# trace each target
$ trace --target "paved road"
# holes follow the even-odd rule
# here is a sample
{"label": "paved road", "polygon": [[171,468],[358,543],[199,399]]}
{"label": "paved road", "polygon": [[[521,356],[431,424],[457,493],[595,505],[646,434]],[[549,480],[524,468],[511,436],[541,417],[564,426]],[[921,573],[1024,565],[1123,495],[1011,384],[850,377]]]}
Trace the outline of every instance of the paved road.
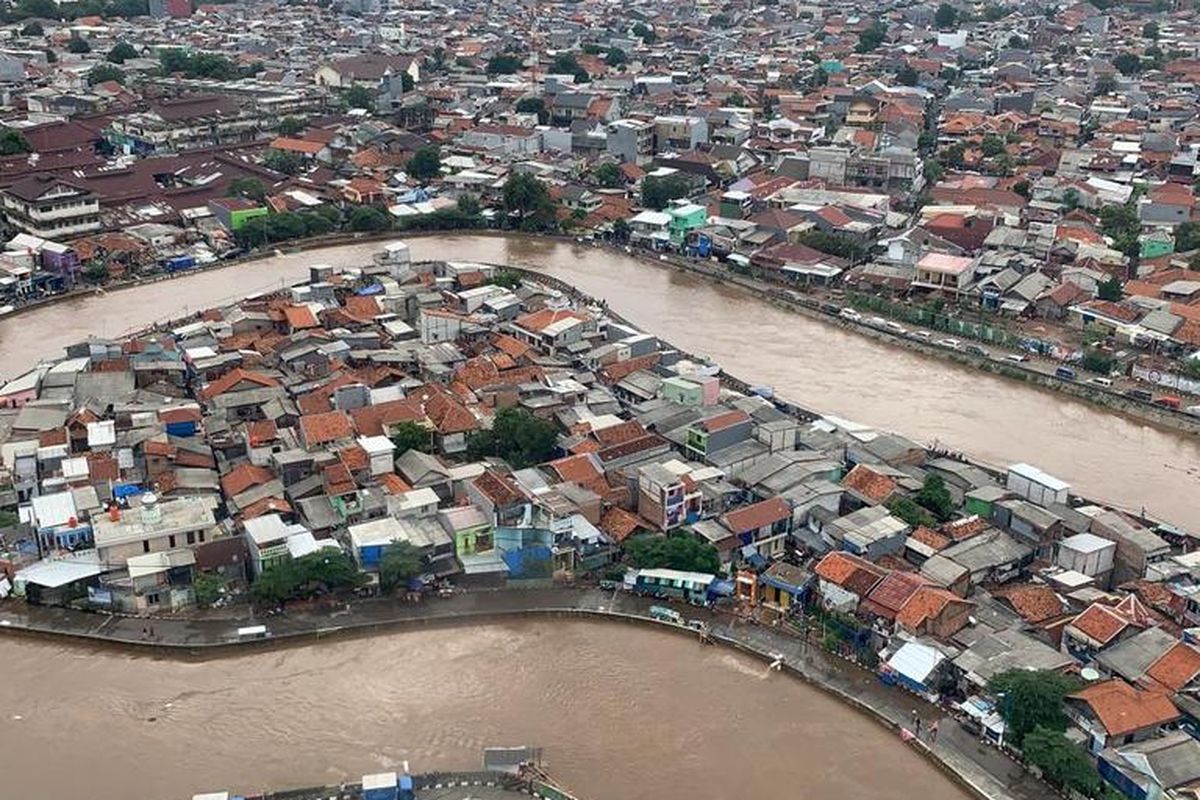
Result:
{"label": "paved road", "polygon": [[[239,616],[212,616],[144,618],[97,614],[66,609],[31,606],[15,601],[0,603],[0,628],[58,635],[66,634],[101,642],[204,655],[205,651],[238,643],[237,628],[261,623],[267,627],[272,641],[292,639],[302,641],[354,631],[365,633],[410,624],[430,624],[485,615],[523,614],[536,611],[591,612],[615,613],[645,618],[653,601],[624,593],[592,589],[548,588],[465,593],[444,599],[430,599],[417,603],[374,601],[262,617],[241,609]],[[783,657],[783,664],[801,677],[880,717],[895,729],[908,725],[913,709],[920,713],[927,731],[930,722],[939,720],[939,736],[931,747],[926,741],[913,745],[931,751],[938,761],[993,800],[1041,800],[1050,795],[1050,789],[994,748],[977,742],[941,709],[901,689],[883,685],[876,676],[786,632],[697,608],[678,606],[684,618],[705,620],[713,637],[754,652]]]}

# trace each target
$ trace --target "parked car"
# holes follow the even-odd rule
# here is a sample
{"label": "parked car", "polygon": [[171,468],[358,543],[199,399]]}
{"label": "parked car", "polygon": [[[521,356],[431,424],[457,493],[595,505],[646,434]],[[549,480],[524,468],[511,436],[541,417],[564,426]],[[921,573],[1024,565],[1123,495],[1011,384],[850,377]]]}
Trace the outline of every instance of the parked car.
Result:
{"label": "parked car", "polygon": [[961,342],[953,338],[944,338],[938,340],[935,342],[938,346],[957,351],[961,349]]}
{"label": "parked car", "polygon": [[888,323],[881,317],[875,316],[866,321],[870,326],[879,329],[884,329]]}
{"label": "parked car", "polygon": [[932,336],[930,332],[922,330],[915,330],[910,332],[910,336],[916,339],[927,342],[931,340]]}
{"label": "parked car", "polygon": [[1089,382],[1095,385],[1107,388],[1113,385],[1112,379],[1105,377],[1094,377],[1089,379]]}
{"label": "parked car", "polygon": [[843,308],[838,315],[847,320],[858,322],[862,319],[860,314],[852,308]]}
{"label": "parked car", "polygon": [[1173,396],[1163,396],[1153,400],[1153,404],[1157,406],[1174,410],[1179,410],[1181,407],[1181,401],[1179,397]]}
{"label": "parked car", "polygon": [[1063,380],[1072,381],[1076,380],[1076,372],[1071,368],[1064,366],[1060,366],[1056,368],[1054,375],[1058,378]]}
{"label": "parked car", "polygon": [[682,625],[684,621],[681,615],[675,610],[661,606],[651,606],[649,610],[649,615],[654,619],[661,621]]}
{"label": "parked car", "polygon": [[1132,388],[1127,390],[1123,393],[1128,397],[1143,402],[1151,402],[1153,399],[1151,392],[1143,389]]}
{"label": "parked car", "polygon": [[840,306],[834,303],[827,303],[820,304],[820,311],[830,315],[839,315],[842,310]]}
{"label": "parked car", "polygon": [[1029,357],[1022,353],[1011,353],[1004,356],[1005,359],[1013,362],[1020,363],[1027,362]]}
{"label": "parked car", "polygon": [[985,358],[990,357],[990,353],[984,348],[975,344],[967,344],[964,349],[966,353]]}
{"label": "parked car", "polygon": [[887,329],[899,335],[906,335],[908,330],[895,321],[887,321],[886,324]]}

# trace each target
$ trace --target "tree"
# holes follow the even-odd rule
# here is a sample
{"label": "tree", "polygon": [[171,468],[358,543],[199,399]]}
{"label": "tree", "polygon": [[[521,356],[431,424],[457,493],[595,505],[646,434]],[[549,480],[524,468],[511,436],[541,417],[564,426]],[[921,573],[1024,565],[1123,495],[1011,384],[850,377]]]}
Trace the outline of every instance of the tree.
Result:
{"label": "tree", "polygon": [[111,48],[106,55],[106,60],[112,63],[118,64],[122,64],[129,59],[136,58],[138,54],[137,50],[131,45],[125,42],[119,42]]}
{"label": "tree", "polygon": [[1114,93],[1118,87],[1116,77],[1110,74],[1105,74],[1098,79],[1095,85],[1095,93],[1102,96]]}
{"label": "tree", "polygon": [[469,217],[480,217],[482,212],[482,208],[478,198],[474,195],[468,194],[463,194],[456,200],[456,210],[463,215]]}
{"label": "tree", "polygon": [[68,40],[67,47],[68,52],[75,54],[85,54],[91,52],[91,47],[85,39],[77,36],[73,36]]}
{"label": "tree", "polygon": [[59,19],[62,14],[55,0],[19,0],[15,11],[19,18],[34,17],[48,19]]}
{"label": "tree", "polygon": [[720,559],[716,547],[701,541],[691,531],[679,530],[663,535],[638,535],[626,540],[625,550],[631,564],[638,569],[651,569],[664,568],[713,574],[720,570]]}
{"label": "tree", "polygon": [[735,92],[728,97],[725,102],[726,106],[739,108],[741,107],[745,107],[747,103],[745,96],[739,92]]}
{"label": "tree", "polygon": [[109,271],[107,265],[102,259],[97,258],[89,261],[82,271],[82,274],[86,282],[96,284],[104,283],[109,278]]}
{"label": "tree", "polygon": [[828,81],[828,72],[821,66],[817,66],[807,82],[810,89],[818,88],[827,85]]}
{"label": "tree", "polygon": [[1086,796],[1094,797],[1101,787],[1101,780],[1091,758],[1079,747],[1066,738],[1062,732],[1038,726],[1025,736],[1022,753],[1029,761],[1040,769],[1044,778],[1053,785],[1074,790]]}
{"label": "tree", "polygon": [[550,72],[558,74],[569,74],[574,76],[576,83],[585,83],[590,81],[590,76],[578,63],[576,55],[572,52],[563,52],[556,56],[552,62],[550,68]]}
{"label": "tree", "polygon": [[1123,288],[1122,283],[1116,275],[1112,275],[1105,280],[1099,283],[1097,287],[1097,295],[1099,299],[1113,302],[1117,302],[1121,300],[1123,296]]}
{"label": "tree", "polygon": [[951,494],[945,486],[944,480],[939,474],[931,473],[925,477],[922,488],[915,496],[915,502],[929,511],[938,519],[943,521],[949,519],[954,509],[954,504]]}
{"label": "tree", "polygon": [[401,88],[402,92],[411,92],[415,87],[415,81],[411,74],[404,72],[401,75]]}
{"label": "tree", "polygon": [[1200,224],[1189,221],[1183,223],[1176,227],[1174,235],[1175,239],[1175,251],[1182,252],[1200,248]]}
{"label": "tree", "polygon": [[611,67],[617,67],[626,63],[628,59],[626,52],[622,49],[614,46],[607,51],[605,58],[605,62]]}
{"label": "tree", "polygon": [[1085,370],[1102,375],[1109,375],[1113,370],[1116,364],[1116,359],[1111,355],[1102,350],[1095,348],[1089,348],[1085,350],[1080,362],[1080,366]]}
{"label": "tree", "polygon": [[518,469],[542,463],[552,456],[557,444],[557,429],[553,424],[536,417],[526,409],[518,407],[509,407],[501,410],[495,415],[491,429],[477,432],[468,439],[468,455],[472,458],[491,456],[502,458]]}
{"label": "tree", "polygon": [[384,593],[390,593],[422,573],[423,569],[423,559],[417,547],[405,540],[389,544],[384,550],[379,565],[380,586]]}
{"label": "tree", "polygon": [[20,35],[24,37],[40,37],[44,36],[44,28],[39,22],[34,21],[25,25],[20,31]]}
{"label": "tree", "polygon": [[643,40],[646,45],[654,44],[657,40],[657,36],[654,31],[643,22],[639,21],[633,25],[631,31],[633,35]]}
{"label": "tree", "polygon": [[621,186],[624,182],[624,176],[620,169],[616,164],[609,162],[602,163],[593,171],[592,175],[595,180],[600,186],[608,188],[615,188]]}
{"label": "tree", "polygon": [[1027,39],[1017,34],[1013,34],[1009,39],[1007,43],[1007,47],[1014,49],[1028,49],[1029,43]]}
{"label": "tree", "polygon": [[545,230],[555,227],[555,214],[553,202],[545,185],[532,175],[524,173],[513,173],[505,182],[502,192],[502,203],[506,213],[517,218],[523,230]]}
{"label": "tree", "polygon": [[810,230],[802,233],[799,238],[800,243],[829,254],[855,262],[863,260],[867,254],[866,248],[857,242],[844,235],[817,230]]}
{"label": "tree", "polygon": [[330,233],[336,229],[336,224],[325,217],[319,214],[311,212],[307,212],[300,215],[302,218],[306,227],[306,235],[311,236],[318,236]]}
{"label": "tree", "polygon": [[98,64],[90,70],[87,75],[87,82],[89,86],[93,86],[97,84],[112,81],[119,83],[124,83],[125,76],[122,70],[114,64]]}
{"label": "tree", "polygon": [[1141,59],[1138,55],[1128,52],[1120,54],[1113,59],[1113,66],[1124,75],[1128,76],[1138,74],[1143,71],[1143,64]]}
{"label": "tree", "polygon": [[272,171],[288,175],[294,175],[300,172],[305,166],[305,159],[297,153],[281,150],[271,149],[263,157],[263,166]]}
{"label": "tree", "polygon": [[985,157],[991,158],[996,156],[1005,151],[1005,144],[1002,138],[993,134],[988,134],[983,137],[980,147]]}
{"label": "tree", "polygon": [[197,606],[208,607],[214,604],[219,598],[224,584],[220,577],[209,573],[202,573],[195,576],[193,583],[193,589]]}
{"label": "tree", "polygon": [[887,501],[886,506],[891,513],[914,528],[922,526],[933,526],[935,521],[930,513],[910,498],[899,496]]}
{"label": "tree", "polygon": [[522,286],[522,279],[519,274],[509,270],[502,270],[495,273],[495,275],[484,283],[488,285],[494,285],[514,291]]}
{"label": "tree", "polygon": [[521,68],[522,64],[521,59],[514,55],[506,53],[501,53],[490,58],[486,65],[485,70],[487,74],[514,74]]}
{"label": "tree", "polygon": [[342,99],[348,108],[356,108],[368,110],[373,110],[376,106],[376,94],[366,87],[356,85],[349,88],[343,95]]}
{"label": "tree", "polygon": [[266,198],[266,190],[261,181],[256,178],[242,177],[237,178],[230,182],[227,192],[229,196],[236,197],[243,197],[255,200],[260,202]]}
{"label": "tree", "polygon": [[278,604],[293,599],[308,597],[361,585],[364,579],[354,562],[346,553],[330,548],[325,548],[296,559],[286,558],[266,568],[253,585],[253,594],[258,600]]}
{"label": "tree", "polygon": [[1013,192],[1027,199],[1031,198],[1031,193],[1032,189],[1029,180],[1020,180],[1014,184],[1012,188]]}
{"label": "tree", "polygon": [[1050,671],[1032,671],[1021,669],[1011,669],[994,676],[988,685],[988,692],[998,699],[998,709],[1006,724],[1006,738],[1021,748],[1026,736],[1036,728],[1041,727],[1051,731],[1064,731],[1068,722],[1063,709],[1063,697],[1078,688],[1078,680]]}
{"label": "tree", "polygon": [[0,155],[11,155],[30,152],[31,147],[28,141],[23,134],[14,129],[0,126]]}
{"label": "tree", "polygon": [[632,230],[630,224],[624,219],[616,219],[612,226],[612,234],[614,239],[618,242],[624,242],[628,240]]}
{"label": "tree", "polygon": [[959,15],[958,9],[946,3],[942,3],[936,10],[934,18],[935,25],[939,28],[944,29],[953,27],[957,24]]}
{"label": "tree", "polygon": [[648,209],[661,210],[667,207],[672,200],[686,197],[690,195],[692,187],[692,182],[685,174],[678,172],[663,176],[648,176],[642,180],[642,205]]}
{"label": "tree", "polygon": [[876,19],[867,29],[860,34],[858,43],[856,47],[857,52],[862,53],[872,52],[880,46],[886,38],[887,32],[887,28],[880,20]]}
{"label": "tree", "polygon": [[1081,196],[1078,190],[1073,187],[1064,190],[1062,197],[1062,204],[1066,213],[1072,211],[1080,207],[1081,201]]}
{"label": "tree", "polygon": [[411,450],[428,453],[433,449],[432,434],[430,429],[414,421],[405,421],[394,426],[390,439],[395,446],[399,456]]}
{"label": "tree", "polygon": [[544,99],[540,97],[526,97],[519,100],[515,106],[515,110],[519,113],[531,113],[536,114],[540,117],[547,112]]}
{"label": "tree", "polygon": [[406,166],[406,171],[409,177],[421,182],[427,182],[441,175],[440,149],[436,146],[431,145],[418,148]]}
{"label": "tree", "polygon": [[931,159],[924,162],[923,170],[923,176],[926,182],[932,184],[938,183],[945,176],[945,168],[936,160]]}
{"label": "tree", "polygon": [[733,22],[732,18],[727,13],[718,13],[713,15],[708,19],[712,27],[724,29],[732,26]]}
{"label": "tree", "polygon": [[307,122],[304,118],[295,116],[286,116],[280,120],[278,128],[280,134],[284,136],[294,136],[304,130],[307,126]]}
{"label": "tree", "polygon": [[905,86],[916,86],[919,81],[919,75],[915,69],[911,66],[907,64],[897,72],[897,78],[898,83]]}
{"label": "tree", "polygon": [[360,232],[376,232],[390,229],[393,220],[387,213],[379,209],[371,207],[360,207],[351,212],[348,221],[348,225],[351,231]]}
{"label": "tree", "polygon": [[1142,36],[1147,39],[1156,40],[1159,38],[1159,25],[1154,21],[1149,21],[1143,25],[1142,32]]}

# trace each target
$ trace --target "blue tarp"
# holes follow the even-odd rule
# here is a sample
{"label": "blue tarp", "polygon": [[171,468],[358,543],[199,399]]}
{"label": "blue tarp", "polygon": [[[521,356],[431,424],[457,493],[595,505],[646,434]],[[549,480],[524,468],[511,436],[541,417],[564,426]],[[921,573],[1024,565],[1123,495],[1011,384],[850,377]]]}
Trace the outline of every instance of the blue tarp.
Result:
{"label": "blue tarp", "polygon": [[356,295],[363,296],[371,296],[381,294],[383,293],[384,289],[381,284],[375,283],[362,288],[361,288],[356,291]]}
{"label": "blue tarp", "polygon": [[145,493],[144,487],[134,484],[118,484],[113,487],[112,494],[115,499],[120,499]]}

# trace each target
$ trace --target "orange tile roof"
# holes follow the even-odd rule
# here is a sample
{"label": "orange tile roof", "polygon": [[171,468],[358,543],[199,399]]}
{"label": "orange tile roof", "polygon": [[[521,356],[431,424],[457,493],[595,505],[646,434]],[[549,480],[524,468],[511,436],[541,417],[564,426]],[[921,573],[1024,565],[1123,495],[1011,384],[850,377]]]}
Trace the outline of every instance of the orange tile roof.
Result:
{"label": "orange tile roof", "polygon": [[856,556],[839,551],[835,551],[826,555],[813,569],[820,578],[853,592],[860,597],[865,597],[876,584],[883,578],[885,573],[875,565]]}
{"label": "orange tile roof", "polygon": [[359,435],[383,435],[386,426],[396,425],[402,422],[415,422],[424,419],[424,414],[418,401],[410,399],[400,399],[375,405],[367,406],[351,410],[350,414]]}
{"label": "orange tile roof", "polygon": [[275,478],[275,474],[267,468],[249,463],[245,463],[236,467],[220,478],[221,487],[227,497],[232,497],[238,495],[252,487],[267,483]]}
{"label": "orange tile roof", "polygon": [[994,595],[1006,601],[1022,618],[1031,623],[1039,623],[1050,619],[1063,613],[1063,604],[1051,588],[1041,584],[1018,584],[998,588],[993,591]]}
{"label": "orange tile roof", "polygon": [[380,482],[387,493],[395,495],[404,493],[413,489],[410,485],[397,475],[393,473],[386,473],[379,478]]}
{"label": "orange tile roof", "polygon": [[296,152],[308,155],[316,155],[326,146],[319,142],[313,142],[305,140],[284,137],[280,137],[273,140],[269,146],[272,149],[285,151]]}
{"label": "orange tile roof", "polygon": [[320,322],[312,311],[306,306],[289,305],[284,307],[282,310],[288,325],[294,330],[310,329],[320,327]]}
{"label": "orange tile roof", "polygon": [[549,462],[544,466],[557,474],[560,480],[585,485],[602,478],[602,474],[593,462],[592,458],[585,454],[567,456]]}
{"label": "orange tile roof", "polygon": [[205,399],[210,399],[225,393],[244,381],[256,384],[260,387],[275,387],[280,385],[278,381],[270,376],[242,369],[237,368],[204,386],[199,394]]}
{"label": "orange tile roof", "polygon": [[1200,673],[1200,651],[1185,642],[1178,642],[1147,669],[1146,675],[1172,691],[1179,691],[1192,682]]}
{"label": "orange tile roof", "polygon": [[639,518],[632,514],[614,506],[607,509],[603,512],[598,526],[616,542],[622,542],[643,526]]}
{"label": "orange tile roof", "polygon": [[1094,603],[1071,622],[1072,627],[1100,646],[1107,644],[1119,635],[1128,626],[1129,622],[1108,607],[1099,603]]}
{"label": "orange tile roof", "polygon": [[573,319],[585,322],[592,320],[590,316],[570,309],[552,309],[546,308],[518,317],[514,323],[527,331],[538,332],[555,323],[567,319]]}
{"label": "orange tile roof", "polygon": [[916,573],[904,572],[893,572],[881,580],[865,599],[865,608],[872,613],[893,621],[900,609],[904,607],[910,597],[922,587],[931,584],[928,579]]}
{"label": "orange tile roof", "polygon": [[304,439],[308,446],[312,446],[342,439],[350,438],[353,434],[353,428],[350,419],[345,412],[338,410],[321,413],[305,415],[300,417],[299,422]]}
{"label": "orange tile roof", "polygon": [[896,615],[896,622],[903,627],[911,631],[918,630],[928,619],[938,616],[949,605],[953,603],[968,602],[947,590],[936,587],[923,586],[911,595]]}
{"label": "orange tile roof", "polygon": [[891,478],[876,471],[866,464],[858,464],[843,478],[843,486],[852,490],[874,502],[879,503],[887,499],[897,488],[896,482]]}
{"label": "orange tile roof", "polygon": [[945,536],[925,526],[919,526],[909,537],[928,546],[936,551],[939,551],[949,546],[953,541],[950,537]]}
{"label": "orange tile roof", "polygon": [[1110,736],[1121,736],[1172,722],[1180,717],[1179,711],[1167,696],[1159,691],[1144,691],[1136,689],[1118,678],[1091,685],[1067,697],[1087,703]]}
{"label": "orange tile roof", "polygon": [[782,497],[772,497],[765,500],[727,512],[723,517],[724,525],[736,534],[744,533],[758,530],[762,528],[790,518],[792,511],[790,503]]}

